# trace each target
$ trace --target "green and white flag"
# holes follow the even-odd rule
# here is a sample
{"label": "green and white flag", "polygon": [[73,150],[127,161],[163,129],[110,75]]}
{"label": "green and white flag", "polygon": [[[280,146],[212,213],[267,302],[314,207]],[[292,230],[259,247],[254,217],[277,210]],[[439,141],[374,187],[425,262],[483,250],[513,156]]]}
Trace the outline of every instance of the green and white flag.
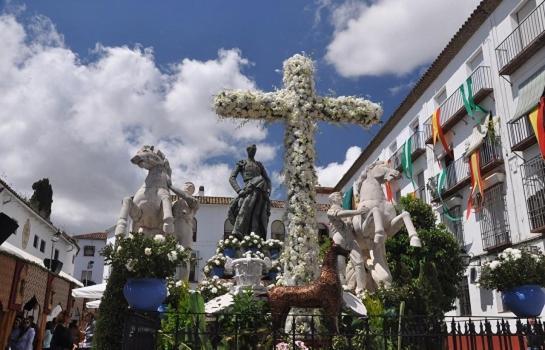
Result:
{"label": "green and white flag", "polygon": [[468,115],[473,117],[475,111],[479,111],[487,114],[488,112],[483,108],[479,105],[475,103],[473,94],[472,83],[472,79],[470,75],[466,80],[460,87],[460,91],[462,98],[464,106]]}

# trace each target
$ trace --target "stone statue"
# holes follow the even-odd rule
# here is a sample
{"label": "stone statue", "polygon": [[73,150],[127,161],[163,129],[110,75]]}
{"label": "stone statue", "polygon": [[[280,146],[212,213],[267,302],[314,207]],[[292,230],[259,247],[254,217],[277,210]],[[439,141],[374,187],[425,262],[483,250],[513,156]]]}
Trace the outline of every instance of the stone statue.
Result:
{"label": "stone statue", "polygon": [[[153,146],[146,146],[141,148],[131,160],[132,163],[137,165],[141,168],[148,170],[148,174],[143,185],[133,197],[127,197],[123,199],[122,206],[115,232],[116,235],[124,235],[127,229],[127,223],[129,215],[133,222],[132,227],[132,232],[141,232],[148,235],[165,234],[173,234],[180,239],[192,234],[192,227],[175,227],[175,223],[185,222],[186,218],[178,220],[174,217],[170,190],[182,198],[192,210],[196,211],[195,200],[189,192],[190,188],[186,191],[178,189],[171,184],[171,170],[169,163],[164,154]],[[186,205],[181,203],[175,208],[176,214],[184,211],[177,209]]]}
{"label": "stone statue", "polygon": [[408,232],[411,246],[421,247],[421,243],[408,212],[404,211],[398,215],[393,204],[387,201],[381,185],[387,181],[395,180],[401,174],[388,166],[387,162],[377,161],[366,168],[354,184],[353,189],[358,202],[356,211],[362,210],[367,214],[354,216],[352,220],[356,239],[365,260],[371,273],[372,281],[366,281],[366,289],[373,291],[379,284],[387,288],[391,285],[392,277],[386,259],[385,240],[395,235],[404,224]]}
{"label": "stone statue", "polygon": [[50,219],[53,193],[52,188],[47,178],[45,178],[33,183],[32,188],[34,192],[29,202],[30,206],[40,214],[44,218],[48,220]]}
{"label": "stone statue", "polygon": [[[342,194],[339,192],[334,192],[329,197],[330,203],[330,207],[327,214],[330,224],[330,235],[334,243],[340,246],[344,249],[350,251],[350,259],[355,273],[354,278],[359,279],[357,284],[356,293],[363,292],[365,269],[363,259],[360,252],[360,249],[355,239],[353,228],[351,220],[355,215],[365,215],[367,212],[367,208],[362,208],[359,210],[348,210],[342,208]],[[339,277],[342,284],[347,285],[346,273],[347,267],[346,257],[339,255],[337,264],[339,271]]]}
{"label": "stone statue", "polygon": [[179,243],[184,247],[191,248],[193,243],[194,219],[196,213],[199,208],[199,203],[197,199],[193,197],[196,188],[192,182],[186,182],[180,191],[176,189],[175,193],[185,193],[185,198],[180,197],[173,205],[172,211],[173,211],[175,231],[176,237]]}
{"label": "stone statue", "polygon": [[[256,152],[256,145],[251,145],[247,147],[248,159],[238,161],[235,168],[232,172],[229,181],[233,189],[237,192],[237,196],[230,204],[228,215],[229,220],[233,226],[233,235],[240,237],[247,235],[253,232],[266,239],[267,227],[270,214],[270,201],[269,197],[271,189],[271,182],[263,165],[254,159]],[[237,181],[238,174],[241,174],[244,182],[243,188],[240,187]]]}

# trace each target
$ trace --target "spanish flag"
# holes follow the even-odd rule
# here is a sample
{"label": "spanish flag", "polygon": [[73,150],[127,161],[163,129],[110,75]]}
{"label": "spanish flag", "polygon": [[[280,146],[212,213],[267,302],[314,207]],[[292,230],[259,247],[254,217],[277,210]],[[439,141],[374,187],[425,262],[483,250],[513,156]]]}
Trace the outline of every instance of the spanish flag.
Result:
{"label": "spanish flag", "polygon": [[477,150],[471,154],[469,163],[471,180],[471,191],[469,195],[466,213],[466,219],[468,219],[471,213],[471,210],[473,206],[473,202],[475,195],[479,192],[481,196],[481,203],[484,199],[484,180],[483,180],[480,168],[480,154],[479,150]]}
{"label": "spanish flag", "polygon": [[529,115],[529,119],[537,139],[541,155],[544,160],[545,158],[545,132],[544,117],[545,101],[545,97],[541,97],[538,105]]}
{"label": "spanish flag", "polygon": [[390,202],[394,201],[393,200],[393,194],[391,185],[390,181],[386,181],[385,184],[386,195],[386,199]]}
{"label": "spanish flag", "polygon": [[440,107],[438,107],[433,114],[432,119],[432,137],[434,147],[438,139],[439,139],[445,151],[450,154],[452,152],[447,142],[441,126],[440,117],[440,111],[441,113]]}

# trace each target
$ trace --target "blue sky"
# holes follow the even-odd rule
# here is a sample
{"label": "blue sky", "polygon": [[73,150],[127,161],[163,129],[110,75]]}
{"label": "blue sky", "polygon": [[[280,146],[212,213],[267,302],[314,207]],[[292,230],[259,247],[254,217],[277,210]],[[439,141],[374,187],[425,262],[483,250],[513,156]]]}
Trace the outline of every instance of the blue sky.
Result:
{"label": "blue sky", "polygon": [[[53,217],[69,230],[79,232],[99,230],[114,223],[120,198],[135,192],[144,175],[126,161],[142,141],[161,145],[174,166],[175,179],[183,181],[190,179],[207,188],[207,195],[230,195],[227,179],[220,181],[243,152],[245,143],[255,142],[262,146],[260,155],[277,184],[276,196],[281,196],[282,142],[282,124],[245,126],[217,124],[209,110],[213,93],[222,88],[256,88],[267,91],[281,87],[281,62],[295,53],[304,52],[315,60],[317,69],[316,81],[318,94],[357,95],[383,104],[385,119],[391,114],[427,65],[431,62],[476,5],[477,0],[415,0],[409,4],[405,0],[345,1],[320,0],[316,1],[133,1],[16,0],[3,3],[0,21],[0,42],[7,42],[4,62],[0,57],[0,73],[6,78],[0,87],[0,120],[7,122],[0,129],[1,148],[9,150],[0,175],[21,192],[29,194],[31,182],[46,176],[51,178],[55,193]],[[378,129],[378,125],[368,131],[354,125],[336,126],[321,122],[317,135],[317,164],[322,185],[333,185]],[[20,144],[36,139],[36,149],[30,149]],[[450,13],[449,19],[436,18],[438,13]],[[99,213],[93,220],[85,216],[90,211]],[[54,151],[45,150],[42,145],[54,145]]]}

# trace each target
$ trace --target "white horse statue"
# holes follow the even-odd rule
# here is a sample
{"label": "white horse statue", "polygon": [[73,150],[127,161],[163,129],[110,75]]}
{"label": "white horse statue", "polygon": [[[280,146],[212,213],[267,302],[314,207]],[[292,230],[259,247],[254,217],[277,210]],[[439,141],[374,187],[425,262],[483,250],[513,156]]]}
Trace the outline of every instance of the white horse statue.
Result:
{"label": "white horse statue", "polygon": [[355,237],[359,246],[370,273],[372,281],[367,277],[365,289],[374,290],[379,284],[387,288],[391,286],[392,278],[387,262],[385,244],[386,239],[395,235],[404,225],[408,232],[411,246],[421,247],[421,242],[408,212],[404,211],[398,215],[393,204],[387,201],[381,185],[397,178],[401,175],[397,170],[390,168],[386,162],[376,161],[365,169],[352,187],[358,204],[356,210],[365,212],[366,214],[354,216],[352,220]]}
{"label": "white horse statue", "polygon": [[[132,232],[141,232],[148,235],[165,234],[175,234],[178,241],[185,246],[191,241],[192,227],[184,227],[193,223],[192,216],[187,220],[181,216],[178,221],[172,213],[182,215],[186,213],[194,214],[198,208],[198,201],[192,197],[194,186],[187,182],[183,189],[178,189],[171,184],[171,169],[169,163],[164,154],[153,146],[146,146],[141,148],[131,160],[132,163],[137,165],[141,168],[148,170],[148,174],[143,185],[133,197],[127,197],[123,199],[122,206],[115,232],[116,235],[124,235],[127,230],[127,224],[129,216],[132,220]],[[170,190],[182,198],[174,203],[174,211]]]}

